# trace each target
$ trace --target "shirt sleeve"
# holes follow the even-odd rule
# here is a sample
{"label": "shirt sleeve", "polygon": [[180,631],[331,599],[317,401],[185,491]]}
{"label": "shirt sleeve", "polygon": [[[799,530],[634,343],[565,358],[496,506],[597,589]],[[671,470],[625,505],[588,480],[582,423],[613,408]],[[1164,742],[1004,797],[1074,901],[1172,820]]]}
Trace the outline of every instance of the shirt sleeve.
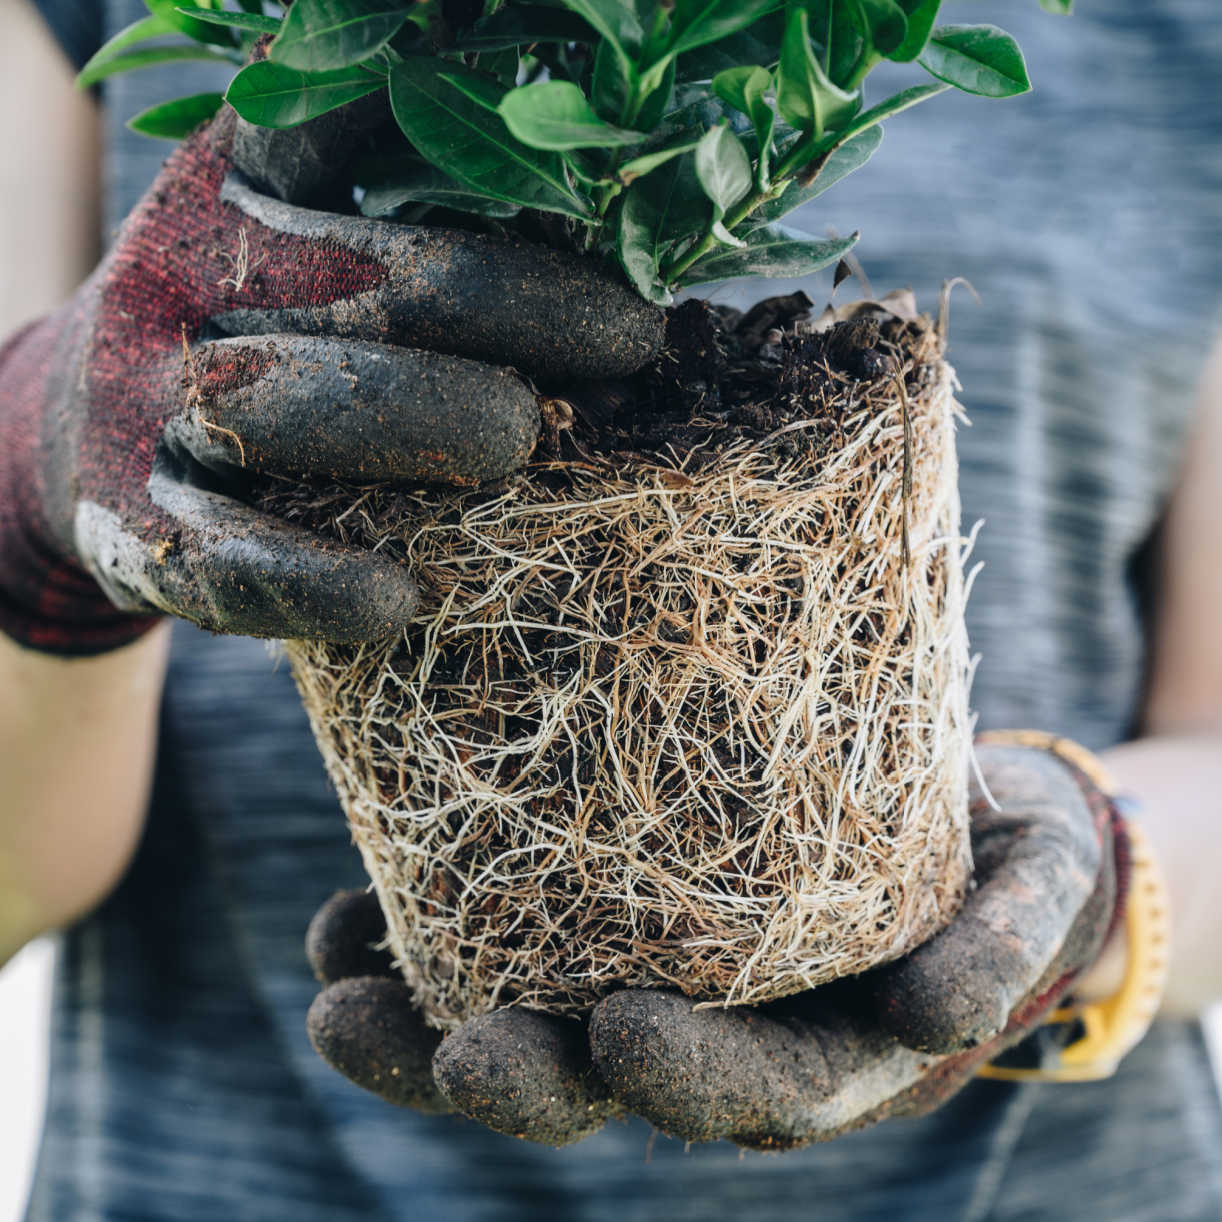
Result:
{"label": "shirt sleeve", "polygon": [[101,46],[103,39],[103,0],[32,0],[35,8],[42,16],[67,57],[78,70]]}

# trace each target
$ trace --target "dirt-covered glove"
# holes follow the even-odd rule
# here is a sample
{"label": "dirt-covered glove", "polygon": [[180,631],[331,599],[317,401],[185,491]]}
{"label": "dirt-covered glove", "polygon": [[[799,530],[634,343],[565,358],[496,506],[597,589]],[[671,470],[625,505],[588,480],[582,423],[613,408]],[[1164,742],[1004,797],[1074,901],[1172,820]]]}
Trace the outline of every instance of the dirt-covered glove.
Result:
{"label": "dirt-covered glove", "polygon": [[[1123,833],[1110,800],[1056,740],[1034,735],[991,735],[978,744],[978,760],[989,791],[973,783],[971,810],[976,885],[951,926],[904,959],[883,969],[760,1008],[697,1008],[680,994],[663,990],[626,990],[607,997],[591,1015],[586,1046],[579,1024],[509,1007],[470,1021],[440,1043],[413,1012],[404,984],[350,979],[321,993],[309,1016],[319,1053],[352,1079],[387,1098],[387,1066],[409,1067],[434,1101],[441,1099],[498,1131],[560,1146],[588,1135],[618,1106],[692,1142],[727,1139],[745,1147],[780,1150],[828,1139],[892,1116],[922,1114],[946,1102],[986,1063],[1033,1032],[1096,957],[1119,914],[1117,861],[1124,862]],[[323,913],[316,922],[314,944],[368,945],[385,935],[379,910],[365,899],[362,935],[356,939]],[[351,948],[341,964],[315,950],[312,957],[324,980],[354,974]]]}
{"label": "dirt-covered glove", "polygon": [[165,612],[224,633],[359,641],[384,635],[405,623],[416,600],[410,576],[377,556],[327,542],[257,511],[242,496],[252,474],[462,483],[498,477],[524,462],[536,439],[539,418],[532,387],[511,369],[533,375],[606,376],[637,367],[661,342],[661,315],[587,262],[522,243],[307,210],[263,192],[317,193],[353,148],[353,131],[331,115],[288,133],[256,133],[227,111],[176,151],[123,228],[111,254],[64,308],[12,337],[0,350],[0,630],[29,647],[62,654],[94,654],[130,641]]}
{"label": "dirt-covered glove", "polygon": [[[392,1104],[435,1113],[456,1110],[433,1076],[433,1062],[442,1034],[427,1026],[412,1003],[408,987],[393,969],[389,955],[375,948],[385,938],[385,923],[373,892],[339,891],[317,911],[306,936],[307,957],[323,988],[307,1012],[307,1029],[315,1050],[339,1073]],[[477,1118],[492,1128],[560,1147],[595,1132],[616,1109],[591,1065],[584,1024],[513,1008],[468,1023],[447,1037],[446,1046],[479,1064]]]}
{"label": "dirt-covered glove", "polygon": [[668,1132],[696,1142],[726,1138],[744,1147],[779,1150],[825,1140],[894,1116],[923,1114],[945,1103],[986,1063],[1033,1032],[1097,956],[1117,916],[1117,814],[1107,797],[1052,738],[1034,746],[1034,736],[995,735],[978,744],[978,763],[998,810],[978,784],[970,796],[976,885],[950,927],[892,966],[760,1009],[696,1009],[675,994],[630,990],[611,996],[597,1007],[589,1026],[593,1060],[615,1098]]}

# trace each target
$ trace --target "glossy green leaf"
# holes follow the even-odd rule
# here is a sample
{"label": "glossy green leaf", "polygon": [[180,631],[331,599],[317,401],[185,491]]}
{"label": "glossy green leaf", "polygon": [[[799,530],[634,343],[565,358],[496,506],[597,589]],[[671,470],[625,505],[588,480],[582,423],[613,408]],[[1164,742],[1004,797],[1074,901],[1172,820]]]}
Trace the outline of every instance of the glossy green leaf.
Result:
{"label": "glossy green leaf", "polygon": [[1050,13],[1061,15],[1071,15],[1073,4],[1073,0],[1040,0],[1041,8]]}
{"label": "glossy green leaf", "polygon": [[676,61],[671,59],[660,74],[655,72],[649,74],[647,79],[643,80],[641,88],[645,95],[633,123],[634,127],[643,130],[650,130],[657,127],[670,109],[674,95],[676,75]]}
{"label": "glossy green leaf", "polygon": [[384,87],[386,78],[358,66],[329,72],[305,73],[271,61],[260,61],[248,65],[234,77],[224,98],[242,117],[255,124],[275,128],[292,127]]}
{"label": "glossy green leaf", "polygon": [[185,15],[193,15],[197,21],[224,26],[257,34],[277,33],[281,26],[281,19],[254,13],[177,7],[176,11]]}
{"label": "glossy green leaf", "polygon": [[680,156],[668,160],[649,174],[639,178],[624,192],[623,207],[632,207],[639,223],[647,226],[651,232],[655,261],[660,264],[663,255],[677,243],[693,240],[702,234],[709,221],[709,201],[695,171],[694,156]]}
{"label": "glossy green leaf", "polygon": [[760,228],[748,235],[745,247],[714,252],[697,262],[682,278],[683,284],[700,284],[751,276],[774,278],[794,278],[809,275],[837,261],[855,245],[858,235],[843,239],[820,240],[783,226],[773,225]]}
{"label": "glossy green leaf", "polygon": [[820,62],[828,79],[835,83],[846,81],[860,58],[870,47],[865,13],[858,0],[807,0],[802,6],[807,13],[809,35],[821,49]]}
{"label": "glossy green leaf", "polygon": [[287,14],[280,32],[269,48],[269,59],[284,66],[311,72],[333,70],[352,66],[370,57],[395,35],[407,20],[409,6],[401,0],[296,0]]}
{"label": "glossy green leaf", "polygon": [[717,42],[750,26],[761,18],[784,7],[783,0],[675,0],[672,19],[669,55],[679,55],[705,44]]}
{"label": "glossy green leaf", "polygon": [[518,206],[501,200],[493,200],[467,187],[419,157],[406,154],[398,157],[381,159],[358,168],[357,178],[364,188],[360,209],[363,215],[371,217],[388,216],[407,203],[421,203],[494,218],[509,219],[520,210]]}
{"label": "glossy green leaf", "polygon": [[711,82],[712,91],[725,102],[750,118],[756,137],[757,183],[764,188],[769,181],[769,167],[777,116],[765,96],[772,85],[772,74],[761,66],[740,66],[718,74]]}
{"label": "glossy green leaf", "polygon": [[617,178],[626,185],[658,168],[673,158],[695,150],[700,141],[692,141],[665,148],[631,159],[619,167]]}
{"label": "glossy green leaf", "polygon": [[752,170],[749,158],[740,140],[727,125],[720,125],[709,130],[697,144],[695,151],[695,170],[702,187],[714,206],[714,220],[720,220],[738,202],[745,196],[752,186]]}
{"label": "glossy green leaf", "polygon": [[598,117],[577,85],[567,81],[551,80],[512,89],[502,98],[497,109],[512,135],[532,148],[558,151],[593,147],[620,147],[641,143],[645,134],[611,125]]}
{"label": "glossy green leaf", "polygon": [[780,196],[762,204],[752,213],[748,223],[753,227],[774,222],[823,193],[838,182],[864,165],[877,150],[883,139],[883,129],[875,125],[846,140],[830,153],[814,180],[805,184],[796,179],[791,180]]}
{"label": "glossy green leaf", "polygon": [[78,88],[85,88],[118,73],[175,62],[190,61],[205,61],[236,66],[242,61],[238,55],[226,55],[198,44],[189,43],[151,47],[108,54],[109,43],[87,62],[76,79]]}
{"label": "glossy green leaf", "polygon": [[593,42],[593,32],[588,22],[576,13],[543,5],[513,4],[499,9],[493,13],[476,21],[470,29],[459,34],[454,45],[457,50],[479,52],[516,47],[524,48],[539,43]]}
{"label": "glossy green leaf", "polygon": [[621,0],[559,0],[563,7],[585,19],[601,37],[608,40],[625,59],[631,61],[640,47],[644,35],[634,4]]}
{"label": "glossy green leaf", "polygon": [[947,90],[947,84],[913,86],[855,116],[843,130],[837,134],[830,148],[838,149],[853,137],[878,125],[883,121]]}
{"label": "glossy green leaf", "polygon": [[161,18],[176,31],[186,35],[194,41],[227,49],[237,47],[238,37],[233,30],[197,19],[198,10],[210,11],[207,6],[187,3],[182,0],[145,0],[145,5],[151,14]]}
{"label": "glossy green leaf", "polygon": [[896,0],[857,0],[867,21],[870,43],[878,54],[886,56],[901,46],[905,40],[908,32],[908,20],[904,10]]}
{"label": "glossy green leaf", "polygon": [[745,64],[760,64],[768,68],[775,66],[784,29],[784,10],[776,9],[735,34],[711,44],[706,44],[682,54],[677,61],[677,78],[681,83],[710,80],[720,72]]}
{"label": "glossy green leaf", "polygon": [[133,46],[143,42],[174,33],[174,28],[162,17],[150,15],[129,25],[109,39],[83,66],[75,81],[78,88],[86,88],[109,74],[96,75],[107,65]]}
{"label": "glossy green leaf", "polygon": [[631,282],[641,295],[660,305],[669,305],[673,296],[659,280],[658,267],[662,251],[657,244],[655,226],[657,218],[655,212],[642,193],[629,191],[626,195],[620,210],[616,239],[616,253],[621,266]]}
{"label": "glossy green leaf", "polygon": [[584,218],[590,214],[588,204],[574,191],[558,153],[530,148],[512,135],[497,109],[504,93],[494,81],[459,65],[424,57],[411,57],[394,66],[389,77],[392,109],[401,129],[424,159],[470,188],[498,200]]}
{"label": "glossy green leaf", "polygon": [[901,44],[888,54],[888,58],[897,62],[909,62],[917,58],[925,48],[929,38],[941,4],[941,0],[899,0],[907,15],[907,34]]}
{"label": "glossy green leaf", "polygon": [[618,122],[628,113],[640,87],[640,77],[632,63],[621,55],[610,41],[600,40],[596,48],[590,83],[590,100],[596,113],[608,122]]}
{"label": "glossy green leaf", "polygon": [[920,59],[921,65],[934,76],[965,92],[992,97],[1007,97],[1027,92],[1031,87],[1023,55],[1015,40],[1007,33],[992,25],[946,25],[935,28]]}
{"label": "glossy green leaf", "polygon": [[777,107],[782,116],[795,128],[818,139],[827,131],[841,129],[852,116],[859,104],[859,95],[841,89],[829,80],[811,46],[807,13],[799,6],[791,10],[782,44],[776,87]]}
{"label": "glossy green leaf", "polygon": [[213,116],[223,104],[224,98],[221,93],[209,92],[187,96],[153,106],[139,113],[127,122],[128,127],[142,134],[154,137],[175,140],[182,139]]}
{"label": "glossy green leaf", "polygon": [[718,73],[711,82],[711,89],[715,95],[740,112],[750,116],[753,104],[758,99],[762,99],[771,84],[771,74],[760,66],[742,65]]}

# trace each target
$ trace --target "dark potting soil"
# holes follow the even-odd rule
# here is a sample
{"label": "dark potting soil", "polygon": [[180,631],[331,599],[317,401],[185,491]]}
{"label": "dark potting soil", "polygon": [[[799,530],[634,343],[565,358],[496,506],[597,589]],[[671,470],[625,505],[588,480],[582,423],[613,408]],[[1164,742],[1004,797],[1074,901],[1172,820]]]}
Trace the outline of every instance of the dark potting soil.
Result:
{"label": "dark potting soil", "polygon": [[[615,455],[625,458],[664,455],[698,468],[737,441],[770,439],[781,448],[829,444],[838,437],[844,410],[846,384],[884,379],[903,367],[930,325],[927,321],[879,309],[815,330],[810,297],[800,291],[763,300],[745,312],[692,299],[668,310],[664,345],[656,359],[629,378],[543,389],[544,428],[534,459],[576,461]],[[776,437],[778,431],[799,420],[819,419],[822,411],[824,427]],[[924,372],[919,362],[911,362],[905,378],[913,391]]]}

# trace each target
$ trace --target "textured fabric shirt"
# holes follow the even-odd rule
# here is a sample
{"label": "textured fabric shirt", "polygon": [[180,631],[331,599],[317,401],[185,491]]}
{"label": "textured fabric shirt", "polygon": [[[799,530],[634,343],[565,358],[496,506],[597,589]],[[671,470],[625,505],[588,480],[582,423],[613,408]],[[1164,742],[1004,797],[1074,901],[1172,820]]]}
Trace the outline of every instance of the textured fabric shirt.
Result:
{"label": "textured fabric shirt", "polygon": [[[149,824],[137,859],[113,897],[65,937],[56,990],[48,1122],[29,1216],[33,1222],[394,1221],[503,1222],[551,1217],[578,1222],[733,1219],[850,1222],[887,1218],[1019,1222],[1070,1216],[1090,1222],[1202,1222],[1222,1217],[1222,1116],[1198,1025],[1161,1023],[1107,1083],[1068,1087],[974,1083],[932,1117],[898,1121],[786,1156],[741,1155],[727,1144],[685,1148],[638,1121],[614,1122],[583,1144],[558,1152],[496,1136],[465,1120],[400,1113],[344,1082],[311,1052],[303,1018],[316,989],[302,954],[302,933],[316,906],[336,888],[364,879],[286,669],[263,644],[176,630]],[[971,426],[959,433],[965,524],[984,519],[967,622],[980,661],[973,693],[981,727],[1038,726],[1101,748],[1129,735],[1138,710],[1147,644],[1137,562],[1174,484],[1190,415],[1191,389],[1218,321],[1222,182],[1222,19],[1211,0],[1081,0],[1069,21],[999,0],[946,0],[943,21],[999,21],[1025,46],[1037,91],[1001,104],[949,94],[893,121],[876,160],[793,220],[815,232],[863,230],[858,253],[878,290],[910,284],[928,309],[946,277],[966,276],[982,298],[955,297],[950,335]],[[124,132],[122,120],[155,101],[216,85],[179,66],[108,81],[108,214],[115,223],[143,191],[167,148]],[[137,0],[38,0],[71,53],[84,54],[100,10],[107,36],[143,12]],[[913,77],[891,66],[870,78],[874,99],[889,80]],[[748,299],[764,288],[717,289],[717,299]],[[819,301],[831,291],[826,275],[802,284]]]}

